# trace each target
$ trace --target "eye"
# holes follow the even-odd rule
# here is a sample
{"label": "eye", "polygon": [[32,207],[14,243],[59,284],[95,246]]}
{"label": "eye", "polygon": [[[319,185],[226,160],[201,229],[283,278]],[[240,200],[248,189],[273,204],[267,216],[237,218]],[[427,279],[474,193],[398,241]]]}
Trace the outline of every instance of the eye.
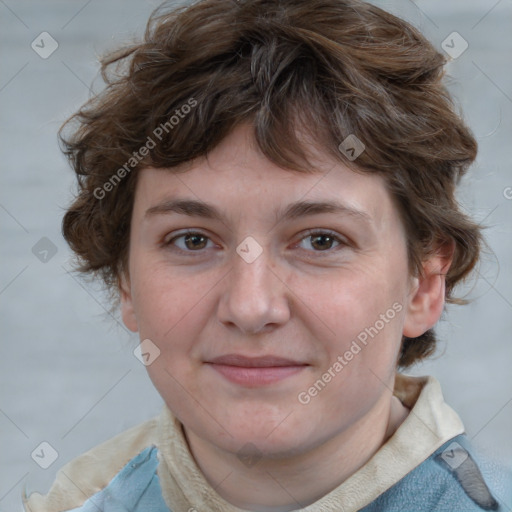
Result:
{"label": "eye", "polygon": [[330,231],[322,230],[308,232],[305,237],[302,238],[298,245],[301,245],[302,242],[310,240],[306,244],[313,248],[313,252],[333,252],[332,248],[336,249],[337,247],[349,245],[334,233]]}
{"label": "eye", "polygon": [[[333,232],[326,230],[313,230],[308,232],[295,246],[301,246],[310,252],[323,253],[331,253],[340,248],[349,244]],[[179,252],[185,252],[190,253],[194,252],[199,253],[208,248],[209,241],[213,245],[209,237],[200,232],[191,231],[179,234],[163,241],[163,245]]]}
{"label": "eye", "polygon": [[164,241],[164,246],[176,246],[180,250],[184,252],[199,252],[205,248],[210,240],[207,236],[199,232],[189,231],[183,233]]}

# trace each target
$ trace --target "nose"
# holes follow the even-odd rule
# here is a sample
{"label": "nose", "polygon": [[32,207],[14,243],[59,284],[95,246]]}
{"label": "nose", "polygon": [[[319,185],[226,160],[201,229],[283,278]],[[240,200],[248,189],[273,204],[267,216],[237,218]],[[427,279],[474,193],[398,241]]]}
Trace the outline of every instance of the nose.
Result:
{"label": "nose", "polygon": [[243,334],[255,334],[268,331],[286,323],[290,317],[289,298],[286,285],[277,273],[276,268],[267,256],[267,252],[263,251],[258,258],[250,263],[234,252],[232,270],[226,277],[225,284],[219,304],[218,311],[218,320],[227,326],[236,326]]}

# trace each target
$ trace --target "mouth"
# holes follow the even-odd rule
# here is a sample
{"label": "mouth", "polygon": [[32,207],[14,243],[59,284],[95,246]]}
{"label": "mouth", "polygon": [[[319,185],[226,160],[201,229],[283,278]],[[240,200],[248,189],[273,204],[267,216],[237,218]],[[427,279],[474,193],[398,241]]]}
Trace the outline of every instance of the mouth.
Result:
{"label": "mouth", "polygon": [[204,362],[224,378],[233,383],[246,387],[256,387],[268,385],[285,379],[302,371],[310,365],[306,363],[290,359],[269,355],[258,357],[248,357],[237,354],[229,354]]}

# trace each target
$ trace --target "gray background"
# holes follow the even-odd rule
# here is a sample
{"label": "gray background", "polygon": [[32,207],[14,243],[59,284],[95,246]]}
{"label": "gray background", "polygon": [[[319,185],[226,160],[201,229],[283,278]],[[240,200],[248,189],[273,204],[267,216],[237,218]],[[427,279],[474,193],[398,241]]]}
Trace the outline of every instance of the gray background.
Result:
{"label": "gray background", "polygon": [[[61,216],[73,193],[74,177],[57,146],[56,133],[61,123],[89,97],[89,88],[98,70],[96,55],[143,31],[148,15],[158,2],[100,0],[0,0],[0,109],[2,134],[0,138],[0,219],[2,242],[0,246],[1,353],[0,358],[0,511],[19,510],[21,487],[46,492],[58,468],[74,457],[102,441],[158,413],[162,402],[133,351],[138,339],[106,312],[106,299],[97,285],[69,273],[71,255],[60,233]],[[441,381],[446,401],[461,415],[470,438],[491,455],[508,463],[512,460],[512,343],[511,238],[512,224],[512,0],[434,0],[374,2],[414,22],[438,47],[455,30],[470,44],[467,50],[447,66],[451,88],[479,142],[479,160],[461,186],[460,200],[473,217],[489,226],[486,233],[490,247],[474,280],[458,293],[475,299],[469,306],[449,307],[437,330],[442,339],[435,360],[420,365],[409,373],[434,375]],[[45,440],[59,453],[56,462],[45,470],[36,465],[30,454]],[[30,46],[43,30],[50,33],[60,46],[48,59],[42,59]],[[42,262],[32,250],[38,242],[58,250]],[[101,80],[95,80],[95,91],[101,87]],[[44,236],[52,242],[39,242]]]}

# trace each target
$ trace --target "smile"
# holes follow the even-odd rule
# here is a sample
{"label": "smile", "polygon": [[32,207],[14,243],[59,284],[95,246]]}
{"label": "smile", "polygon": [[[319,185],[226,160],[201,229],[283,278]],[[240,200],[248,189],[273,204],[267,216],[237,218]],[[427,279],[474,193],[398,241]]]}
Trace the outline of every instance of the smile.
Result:
{"label": "smile", "polygon": [[235,354],[230,354],[205,362],[226,379],[233,383],[246,387],[256,387],[268,385],[285,379],[302,371],[309,365],[304,363],[288,359],[272,356],[265,356],[256,358],[243,356]]}

